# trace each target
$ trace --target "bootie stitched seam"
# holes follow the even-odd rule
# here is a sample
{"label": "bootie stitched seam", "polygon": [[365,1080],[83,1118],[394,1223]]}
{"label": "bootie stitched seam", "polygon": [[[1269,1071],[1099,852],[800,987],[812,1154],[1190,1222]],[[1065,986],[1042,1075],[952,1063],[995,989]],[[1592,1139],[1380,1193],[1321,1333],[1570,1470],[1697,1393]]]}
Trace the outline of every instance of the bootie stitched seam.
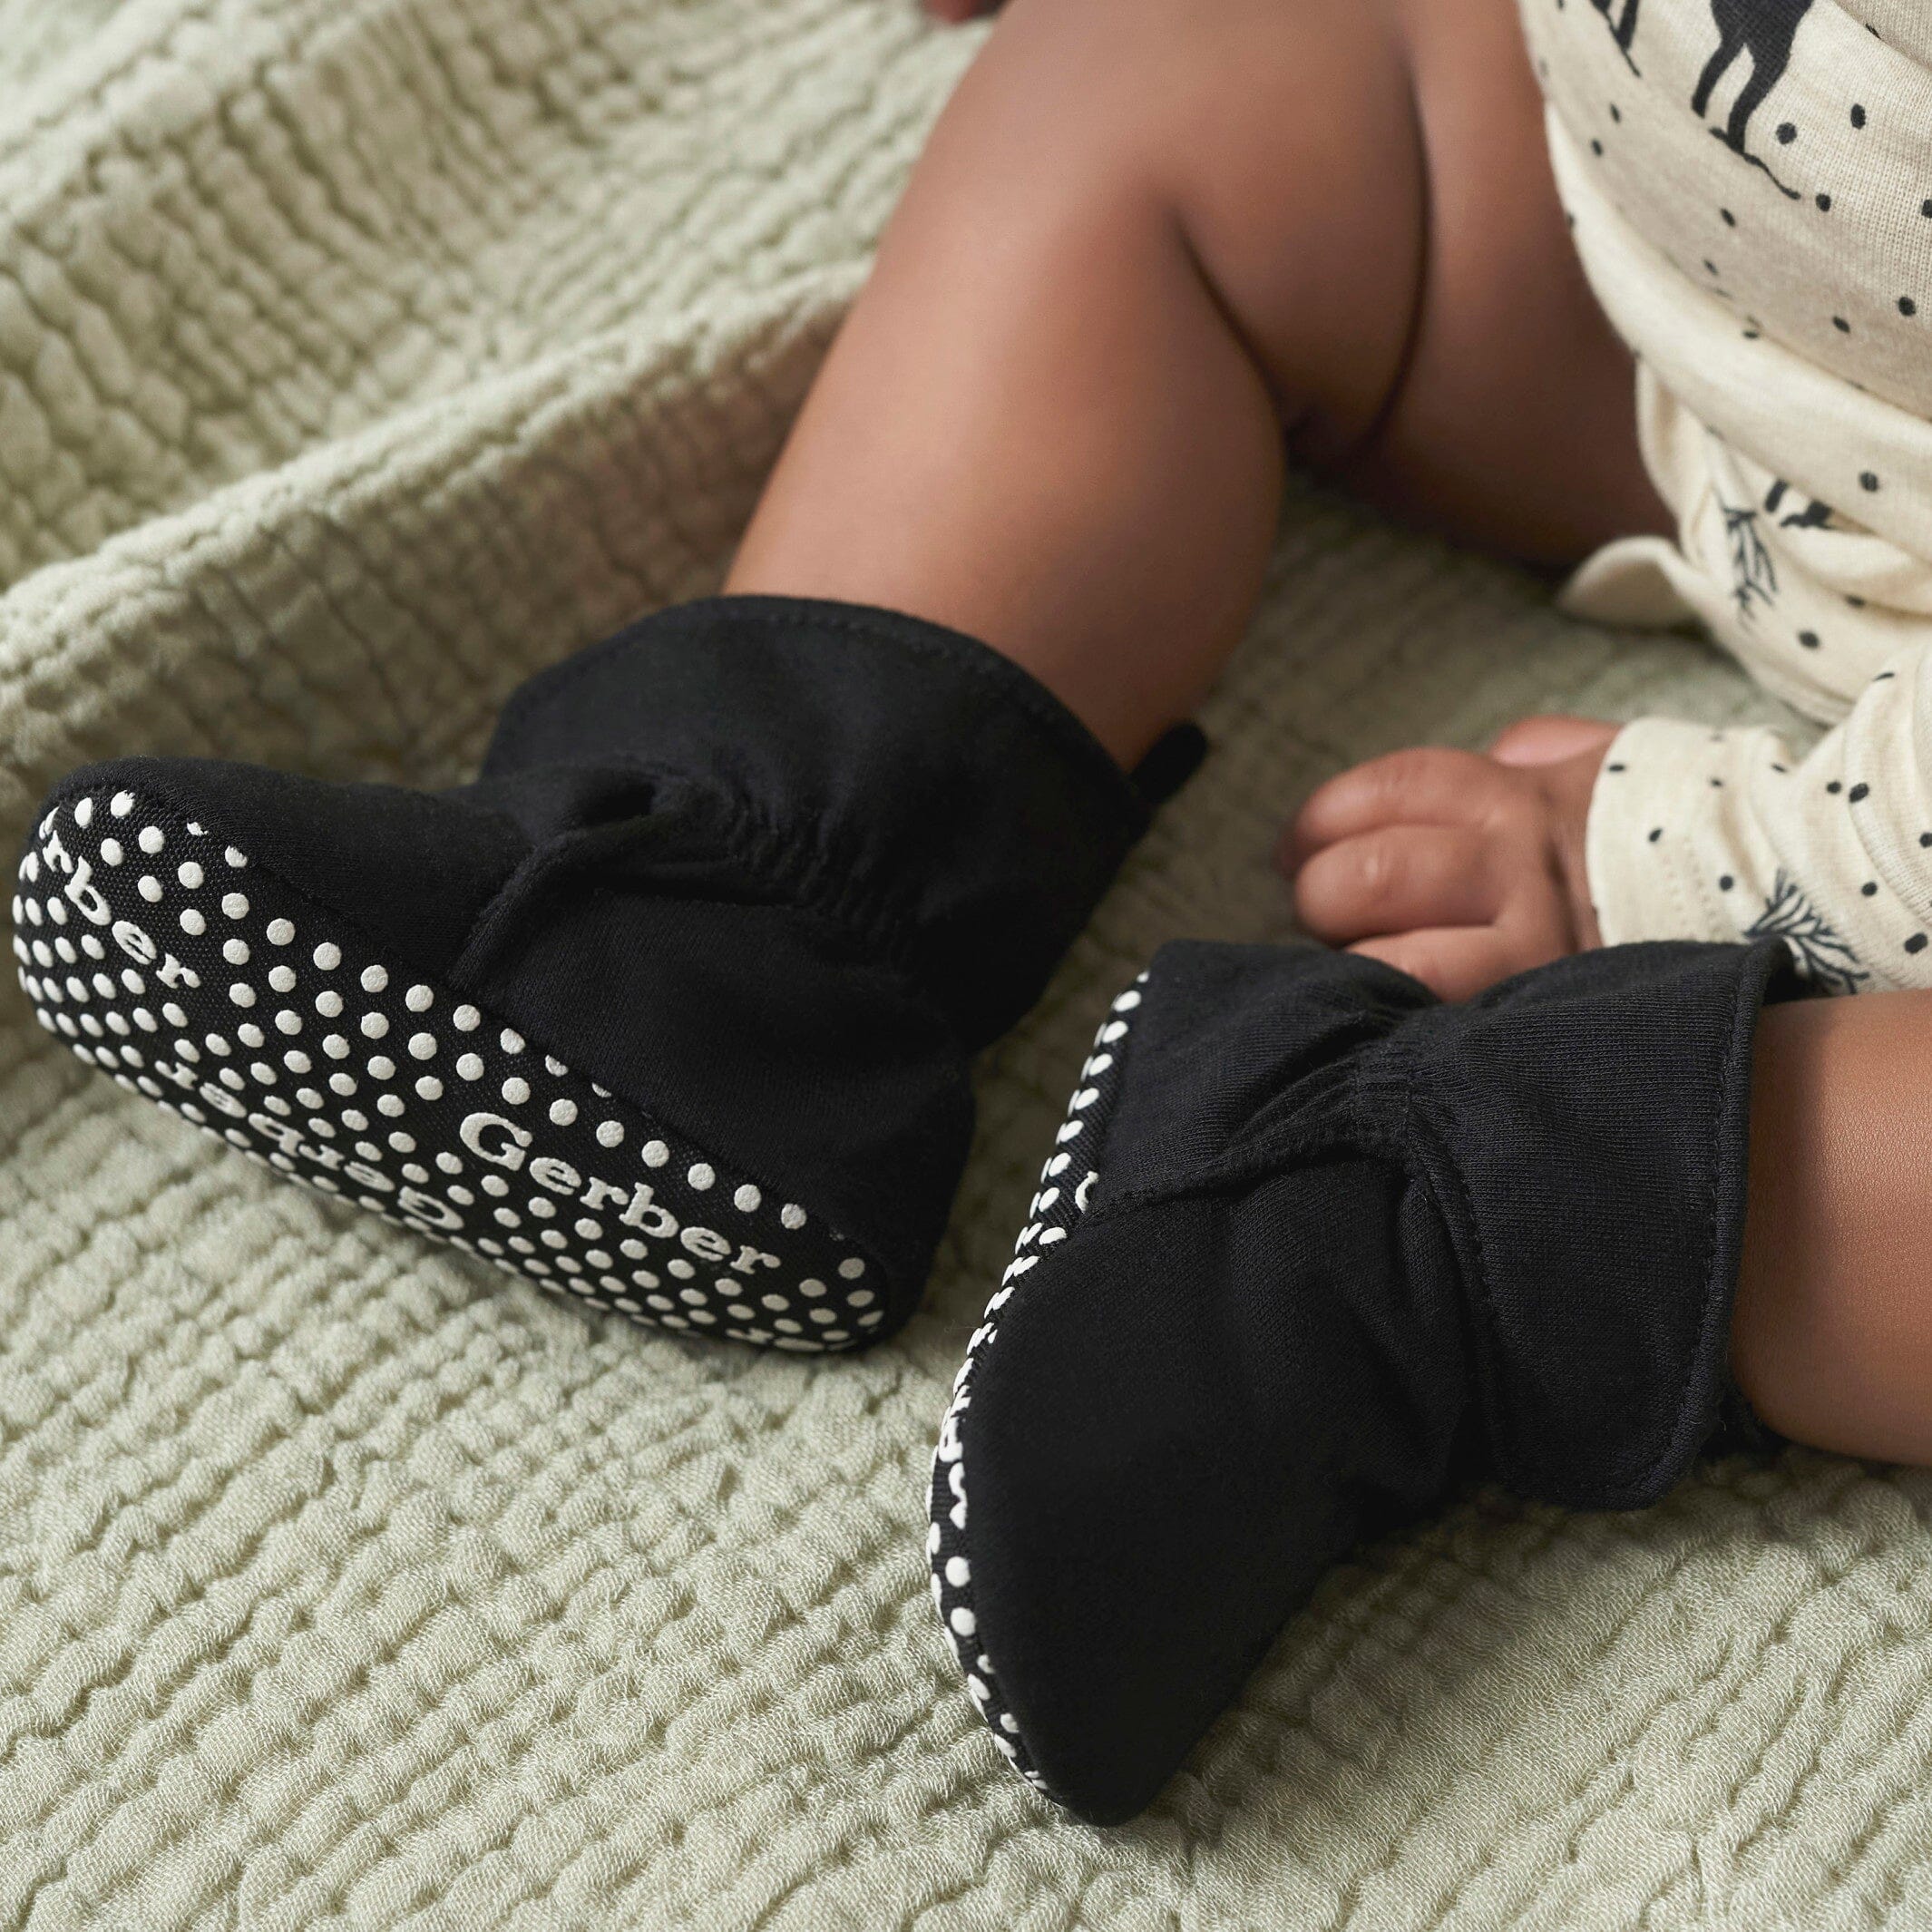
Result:
{"label": "bootie stitched seam", "polygon": [[[1640,1470],[1602,1488],[1587,1491],[1535,1479],[1533,1459],[1494,1414],[1485,1377],[1478,1376],[1489,1439],[1507,1486],[1564,1507],[1585,1508],[1643,1508],[1656,1500],[1660,1474],[1682,1451],[1681,1439],[1698,1371],[1709,1352],[1712,1332],[1721,1318],[1722,1287],[1712,1274],[1717,1239],[1717,1188],[1714,1170],[1708,1170],[1707,1207],[1701,1216],[1703,1235],[1694,1273],[1702,1285],[1696,1345],[1691,1350],[1662,1440]],[[1437,1176],[1446,1176],[1471,1250],[1469,1272],[1493,1335],[1501,1332],[1502,1324],[1480,1220],[1467,1180],[1436,1125],[1419,1113],[1413,1123],[1414,1140],[1428,1151],[1420,1166],[1440,1210],[1445,1189]],[[1733,1059],[1727,1052],[1720,1069],[1711,1124],[1713,1131],[1725,1114]]]}
{"label": "bootie stitched seam", "polygon": [[[730,621],[753,623],[766,629],[799,629],[848,635],[941,661],[990,687],[1048,734],[1068,756],[1088,767],[1113,796],[1127,829],[1134,837],[1145,829],[1148,811],[1130,778],[1084,727],[1025,671],[990,649],[908,616],[888,623],[841,607],[823,607],[804,600],[796,607],[763,609],[726,597],[678,608],[682,624],[728,608]],[[608,657],[637,645],[643,629],[669,616],[659,612],[542,672],[514,692],[503,709],[490,760],[493,766],[500,752],[510,749],[540,707],[553,702]],[[909,637],[896,627],[901,623],[919,629]]]}
{"label": "bootie stitched seam", "polygon": [[[1088,1209],[1088,1221],[1105,1220],[1124,1210],[1165,1205],[1196,1195],[1238,1191],[1277,1176],[1282,1162],[1304,1156],[1322,1160],[1358,1158],[1388,1159],[1409,1171],[1406,1149],[1398,1138],[1357,1128],[1343,1133],[1297,1127],[1273,1130],[1172,1180],[1105,1194]],[[1427,1179],[1410,1173],[1410,1179]]]}
{"label": "bootie stitched seam", "polygon": [[[717,837],[724,854],[774,894],[775,903],[819,923],[845,942],[857,941],[883,963],[918,984],[913,969],[916,922],[907,891],[859,881],[850,862],[807,843],[808,834],[787,834],[762,813],[755,803],[715,782],[697,779],[687,772],[636,760],[612,759],[605,767],[636,774],[643,781],[672,781],[689,787],[715,810],[707,830]],[[586,846],[621,838],[627,821],[616,819],[571,830],[532,847],[476,918],[454,971],[472,974],[501,942],[497,927],[527,908],[533,894],[546,889],[551,871],[567,876]],[[600,880],[591,890],[614,896],[619,887]]]}
{"label": "bootie stitched seam", "polygon": [[[406,950],[397,948],[392,937],[376,932],[352,910],[320,903],[309,887],[297,881],[272,862],[252,855],[249,864],[260,876],[272,880],[279,889],[328,920],[373,954],[393,956]],[[102,781],[83,776],[99,768],[85,766],[62,778],[42,799],[27,831],[31,839],[46,818],[75,797],[94,791]],[[160,783],[123,776],[121,787],[132,792],[139,785],[148,786],[147,810],[150,816],[185,833],[195,822],[189,807],[183,806]],[[445,974],[445,962],[411,959],[412,969],[428,974]],[[486,815],[514,832],[517,828],[505,815],[493,811]],[[483,915],[471,923],[473,935]],[[484,910],[496,903],[494,894]],[[158,756],[152,762],[165,763]]]}

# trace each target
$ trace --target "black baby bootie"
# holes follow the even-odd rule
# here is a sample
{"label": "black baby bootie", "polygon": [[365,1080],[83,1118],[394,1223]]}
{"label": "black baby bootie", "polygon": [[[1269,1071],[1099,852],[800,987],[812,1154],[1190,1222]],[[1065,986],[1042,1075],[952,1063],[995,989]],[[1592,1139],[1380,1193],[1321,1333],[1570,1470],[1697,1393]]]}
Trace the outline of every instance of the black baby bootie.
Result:
{"label": "black baby bootie", "polygon": [[14,914],[22,981],[43,1023],[96,1067],[283,1172],[597,1306],[667,1326],[794,1349],[848,1348],[888,1333],[913,1306],[945,1219],[971,1127],[967,1059],[1027,1010],[1144,826],[1151,796],[1186,776],[1188,727],[1131,781],[1055,698],[1004,658],[959,633],[884,611],[807,600],[729,597],[667,610],[530,680],[506,707],[478,782],[440,794],[313,781],[242,764],[132,756],[72,773],[46,798],[21,866]]}
{"label": "black baby bootie", "polygon": [[1442,1005],[1420,984],[1371,960],[1312,949],[1171,944],[1115,1006],[1088,1061],[1010,1264],[959,1374],[934,1462],[929,1543],[936,1601],[975,1701],[1009,1759],[1045,1792],[1095,1823],[1121,1821],[1147,1804],[1329,1566],[1357,1544],[1439,1503],[1459,1480],[1494,1478],[1522,1497],[1582,1508],[1638,1508],[1663,1496],[1722,1426],[1752,1427],[1727,1373],[1730,1315],[1743,1225],[1751,1044],[1761,1004],[1801,991],[1781,942],[1743,948],[1663,943],[1591,951],[1501,984],[1469,1004]]}

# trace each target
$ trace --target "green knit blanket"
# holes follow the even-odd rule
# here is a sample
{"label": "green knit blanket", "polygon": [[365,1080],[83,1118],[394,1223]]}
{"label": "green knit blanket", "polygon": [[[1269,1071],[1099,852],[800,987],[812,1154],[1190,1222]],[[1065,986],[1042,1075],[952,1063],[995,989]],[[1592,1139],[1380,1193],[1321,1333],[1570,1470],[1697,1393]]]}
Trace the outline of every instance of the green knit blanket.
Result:
{"label": "green knit blanket", "polygon": [[[1673,709],[1718,721],[1769,708],[1703,646],[1566,624],[1538,585],[1308,497],[1288,517],[1267,606],[1205,717],[1216,754],[1147,840],[1031,1020],[983,1062],[981,1140],[923,1314],[862,1359],[781,1359],[590,1320],[450,1253],[289,1187],[100,1078],[41,1037],[8,974],[0,1009],[0,1926],[63,1927],[1908,1927],[1932,1925],[1932,1479],[1806,1455],[1722,1464],[1645,1515],[1571,1517],[1481,1493],[1338,1571],[1149,1816],[1107,1834],[1068,1822],[1007,1771],[962,1692],[924,1589],[922,1481],[947,1389],[1103,1005],[1166,936],[1286,936],[1273,835],[1309,785],[1352,758],[1417,739],[1471,744],[1525,708]],[[319,774],[441,785],[466,776],[503,694],[535,668],[716,580],[922,134],[975,44],[887,0],[0,0],[0,829],[13,850],[41,788],[73,764],[137,749],[247,757]]]}

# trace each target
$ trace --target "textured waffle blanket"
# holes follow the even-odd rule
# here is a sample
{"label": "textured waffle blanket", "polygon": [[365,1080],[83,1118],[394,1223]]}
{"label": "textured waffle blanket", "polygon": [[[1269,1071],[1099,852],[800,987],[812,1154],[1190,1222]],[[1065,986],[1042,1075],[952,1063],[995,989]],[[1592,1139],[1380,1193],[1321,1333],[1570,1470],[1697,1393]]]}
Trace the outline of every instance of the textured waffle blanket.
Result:
{"label": "textured waffle blanket", "polygon": [[[1773,717],[1705,647],[1566,623],[1538,586],[1307,500],[1289,517],[1266,609],[1205,719],[1218,751],[1138,854],[1032,1020],[984,1063],[981,1140],[924,1313],[886,1348],[817,1364],[599,1325],[493,1273],[283,1185],[89,1072],[35,1028],[8,973],[0,1006],[0,1918],[6,1927],[1910,1927],[1932,1924],[1932,1479],[1808,1456],[1721,1465],[1646,1515],[1575,1518],[1482,1495],[1338,1572],[1151,1815],[1109,1834],[1068,1823],[1010,1776],[959,1685],[923,1586],[922,1484],[945,1394],[1099,1012],[1162,938],[1285,934],[1268,851],[1281,815],[1344,760],[1416,738],[1471,744],[1524,707]],[[926,125],[973,46],[878,0],[0,0],[0,829],[12,847],[41,788],[73,764],[134,749],[239,756],[316,773],[444,784],[466,774],[502,695],[539,665],[715,580]]]}

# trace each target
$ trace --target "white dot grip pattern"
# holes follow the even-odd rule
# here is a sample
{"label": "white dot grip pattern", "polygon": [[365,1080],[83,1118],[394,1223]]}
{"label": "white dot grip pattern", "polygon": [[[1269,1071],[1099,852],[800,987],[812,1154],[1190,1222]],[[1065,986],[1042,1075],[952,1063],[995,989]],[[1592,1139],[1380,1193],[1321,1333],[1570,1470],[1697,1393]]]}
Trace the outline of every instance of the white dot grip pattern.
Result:
{"label": "white dot grip pattern", "polygon": [[886,1319],[882,1292],[869,1261],[821,1220],[571,1068],[473,1002],[380,958],[349,920],[322,909],[212,831],[151,798],[123,790],[59,797],[44,814],[21,864],[13,915],[20,979],[42,1025],[88,1063],[279,1173],[488,1261],[555,1294],[641,1322],[789,1350],[826,1351],[861,1345]]}
{"label": "white dot grip pattern", "polygon": [[1148,975],[1144,971],[1114,1002],[1085,1062],[1010,1263],[972,1337],[954,1382],[932,1466],[927,1546],[934,1604],[974,1702],[1004,1757],[1037,1789],[1049,1791],[1029,1755],[1019,1722],[1001,1693],[996,1665],[974,1600],[969,1535],[968,1476],[959,1425],[972,1399],[972,1381],[997,1342],[1001,1312],[1018,1293],[1051,1293],[1051,1259],[1085,1210],[1098,1172],[1093,1164],[1120,1089],[1124,1045],[1135,1010],[1141,1005]]}

